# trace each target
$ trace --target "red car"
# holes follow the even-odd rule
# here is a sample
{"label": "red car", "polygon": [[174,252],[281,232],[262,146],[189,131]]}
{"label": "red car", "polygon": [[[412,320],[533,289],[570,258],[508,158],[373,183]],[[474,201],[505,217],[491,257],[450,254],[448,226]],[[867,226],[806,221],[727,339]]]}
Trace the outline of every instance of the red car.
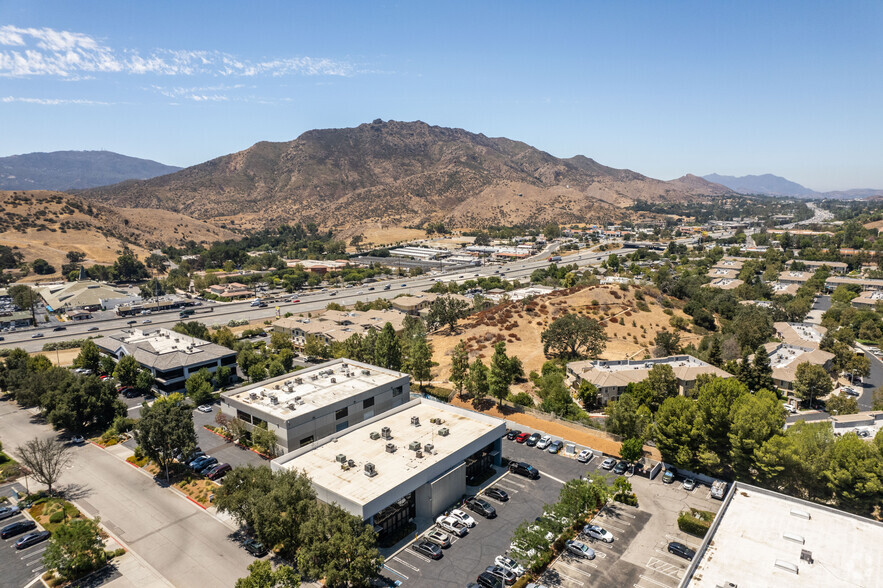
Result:
{"label": "red car", "polygon": [[298,299],[292,299],[288,302],[293,303],[298,303],[301,301]]}
{"label": "red car", "polygon": [[523,443],[530,437],[530,433],[525,432],[521,432],[514,440],[518,443]]}

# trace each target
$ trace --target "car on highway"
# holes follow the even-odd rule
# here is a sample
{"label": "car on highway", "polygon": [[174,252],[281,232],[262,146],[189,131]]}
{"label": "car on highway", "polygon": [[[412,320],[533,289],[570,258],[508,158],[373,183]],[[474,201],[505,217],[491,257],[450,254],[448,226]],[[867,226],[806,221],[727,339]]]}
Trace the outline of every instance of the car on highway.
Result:
{"label": "car on highway", "polygon": [[425,540],[434,543],[443,549],[450,547],[452,543],[449,535],[441,530],[435,529],[428,532],[423,538]]}
{"label": "car on highway", "polygon": [[595,559],[595,552],[587,545],[581,541],[575,540],[567,540],[565,544],[566,549],[569,554],[582,558],[591,559]]}
{"label": "car on highway", "polygon": [[135,320],[134,320],[127,321],[126,325],[132,325],[137,323],[137,321]]}
{"label": "car on highway", "polygon": [[597,525],[589,524],[584,526],[582,533],[585,535],[594,539],[608,543],[612,543],[614,541],[614,537],[612,533]]}
{"label": "car on highway", "polygon": [[389,290],[391,286],[392,285],[389,284],[385,285],[384,290]]}
{"label": "car on highway", "polygon": [[0,508],[0,520],[12,517],[19,513],[20,511],[18,506],[5,506]]}
{"label": "car on highway", "polygon": [[88,329],[89,332],[96,331],[98,331],[100,327],[94,326]]}
{"label": "car on highway", "polygon": [[68,327],[64,326],[57,326],[52,329],[55,332],[62,331],[66,331]]}
{"label": "car on highway", "polygon": [[524,476],[530,479],[539,479],[539,474],[538,470],[529,464],[522,462],[509,462],[509,471],[516,474]]}
{"label": "car on highway", "polygon": [[197,407],[197,411],[204,413],[211,413],[213,410],[213,406],[209,404],[204,404]]}
{"label": "car on highway", "polygon": [[691,561],[695,555],[696,552],[685,545],[679,542],[670,542],[667,547],[667,551],[670,553]]}
{"label": "car on highway", "polygon": [[590,449],[584,449],[577,455],[577,460],[581,463],[587,463],[594,458],[594,452]]}
{"label": "car on highway", "polygon": [[216,480],[225,476],[228,472],[232,470],[232,466],[227,463],[223,463],[215,466],[203,474],[210,480]]}
{"label": "car on highway", "polygon": [[26,534],[15,542],[15,548],[21,550],[46,540],[50,537],[51,533],[48,531],[44,530],[42,531],[37,531]]}
{"label": "car on highway", "polygon": [[333,291],[328,294],[330,296],[337,296],[337,292],[335,291]]}
{"label": "car on highway", "polygon": [[507,585],[513,585],[517,579],[517,575],[501,566],[495,565],[486,567],[485,572],[502,580]]}
{"label": "car on highway", "polygon": [[468,532],[466,525],[454,518],[450,517],[441,516],[436,519],[436,525],[442,530],[448,533],[461,537],[465,536]]}
{"label": "car on highway", "polygon": [[442,548],[438,545],[429,541],[425,540],[411,544],[411,549],[420,554],[435,560],[442,558]]}
{"label": "car on highway", "polygon": [[399,286],[401,287],[406,287],[406,284],[404,283]]}
{"label": "car on highway", "polygon": [[25,520],[12,523],[0,529],[0,538],[4,539],[32,530],[36,528],[36,523],[31,520]]}
{"label": "car on highway", "polygon": [[518,443],[525,443],[530,436],[530,434],[526,432],[521,432],[516,436],[515,441]]}
{"label": "car on highway", "polygon": [[550,445],[552,441],[551,436],[545,435],[537,442],[536,447],[539,449],[546,449]]}
{"label": "car on highway", "polygon": [[262,557],[268,553],[267,548],[260,542],[252,538],[248,538],[243,543],[243,547],[253,556],[258,558]]}
{"label": "car on highway", "polygon": [[151,324],[152,322],[152,320],[150,319],[146,319],[142,321],[142,324]]}
{"label": "car on highway", "polygon": [[486,518],[495,518],[497,514],[495,509],[489,502],[477,497],[466,499],[465,506],[474,512]]}
{"label": "car on highway", "polygon": [[507,432],[506,436],[508,440],[514,440],[521,434],[520,430],[511,429]]}
{"label": "car on highway", "polygon": [[525,574],[525,568],[513,559],[504,555],[498,555],[494,561],[495,565],[499,566],[513,573],[517,576],[521,576]]}
{"label": "car on highway", "polygon": [[688,491],[692,491],[696,486],[696,481],[690,478],[688,478],[683,481],[683,489]]}
{"label": "car on highway", "polygon": [[625,474],[628,468],[629,464],[625,460],[620,460],[613,469],[613,473],[619,475]]}
{"label": "car on highway", "polygon": [[605,470],[611,470],[616,465],[617,461],[616,459],[612,458],[606,458],[602,463],[600,467]]}
{"label": "car on highway", "polygon": [[556,454],[560,452],[564,445],[564,442],[561,440],[554,440],[549,446],[547,450],[549,453]]}
{"label": "car on highway", "polygon": [[475,527],[476,523],[475,519],[466,513],[462,510],[458,509],[455,509],[450,512],[449,516],[455,518],[470,528]]}
{"label": "car on highway", "polygon": [[43,338],[45,334],[41,333],[36,333],[30,337],[33,339],[34,338]]}
{"label": "car on highway", "polygon": [[529,436],[525,443],[528,446],[534,447],[538,443],[541,438],[541,434],[536,432]]}
{"label": "car on highway", "polygon": [[293,304],[295,303],[299,303],[301,299],[293,298],[288,301],[288,302]]}
{"label": "car on highway", "polygon": [[484,495],[490,498],[504,502],[508,501],[509,498],[508,493],[501,489],[496,487],[492,487],[484,490]]}

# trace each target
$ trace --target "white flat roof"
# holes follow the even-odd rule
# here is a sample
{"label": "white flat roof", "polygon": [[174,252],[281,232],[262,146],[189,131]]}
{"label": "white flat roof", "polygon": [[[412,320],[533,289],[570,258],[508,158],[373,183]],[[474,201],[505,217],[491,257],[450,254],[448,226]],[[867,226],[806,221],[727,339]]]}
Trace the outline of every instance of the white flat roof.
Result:
{"label": "white flat roof", "polygon": [[[315,486],[322,487],[356,504],[363,506],[405,483],[419,473],[445,461],[483,437],[487,437],[485,444],[493,442],[505,432],[505,421],[432,401],[418,401],[403,406],[402,410],[381,415],[375,419],[348,429],[339,436],[319,445],[293,452],[289,460],[284,456],[276,460],[276,464],[287,469],[302,470],[308,474]],[[371,432],[380,433],[383,427],[391,428],[392,439],[370,439]],[[340,454],[355,462],[354,467],[344,471],[336,458]],[[419,459],[409,445],[418,441],[424,456]],[[377,473],[372,477],[365,475],[365,463],[373,464]],[[385,448],[389,442],[395,445],[396,451],[391,453]],[[418,417],[420,426],[411,425],[412,417]],[[434,446],[430,454],[424,450],[427,443]],[[442,424],[433,424],[430,419],[441,418]],[[439,433],[440,429],[447,429],[449,434],[445,436]],[[451,463],[444,466],[451,467],[457,464]]]}
{"label": "white flat roof", "polygon": [[653,359],[633,360],[625,360],[597,361],[591,362],[592,368],[599,371],[614,372],[640,369],[645,368],[649,369],[656,365],[662,364],[677,367],[710,367],[710,364],[688,355],[680,355]]}
{"label": "white flat roof", "polygon": [[270,381],[263,385],[245,387],[223,395],[223,397],[238,401],[284,420],[324,407],[339,401],[395,381],[406,376],[401,373],[346,359],[342,359],[291,373],[280,379]]}
{"label": "white flat roof", "polygon": [[[880,569],[880,550],[883,545],[883,524],[742,484],[738,484],[717,528],[709,540],[709,544],[687,586],[713,588],[731,582],[741,587],[870,587],[883,585]],[[777,560],[798,567],[798,574],[776,567]],[[813,564],[801,560],[801,550],[812,552]]]}

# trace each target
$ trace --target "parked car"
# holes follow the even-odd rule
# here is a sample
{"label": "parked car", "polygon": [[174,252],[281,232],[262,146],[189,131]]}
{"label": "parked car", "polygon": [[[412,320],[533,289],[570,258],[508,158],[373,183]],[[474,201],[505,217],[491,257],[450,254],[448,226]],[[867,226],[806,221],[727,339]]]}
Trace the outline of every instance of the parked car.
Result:
{"label": "parked car", "polygon": [[219,463],[218,459],[214,457],[209,457],[204,460],[196,470],[200,475],[205,475],[215,466]]}
{"label": "parked car", "polygon": [[616,465],[617,461],[616,459],[612,458],[606,458],[602,463],[600,467],[605,470],[611,470]]}
{"label": "parked car", "polygon": [[15,549],[24,549],[28,547],[44,541],[50,537],[51,533],[48,531],[42,530],[44,531],[37,531],[26,534],[15,542]]}
{"label": "parked car", "polygon": [[524,568],[517,562],[513,559],[504,555],[500,555],[495,558],[494,564],[513,573],[517,576],[522,576],[525,572]]}
{"label": "parked car", "polygon": [[213,467],[204,475],[210,480],[216,480],[222,477],[232,469],[231,465],[227,463],[223,463]]}
{"label": "parked car", "polygon": [[75,444],[81,444],[85,442],[85,440],[84,436],[80,435],[73,435],[75,436],[71,437],[71,442]]}
{"label": "parked car", "polygon": [[437,560],[442,557],[442,551],[441,546],[426,540],[411,544],[412,550],[432,559]]}
{"label": "parked car", "polygon": [[590,449],[584,449],[578,454],[577,459],[580,463],[587,463],[591,461],[594,457],[594,452]]}
{"label": "parked car", "polygon": [[550,445],[552,441],[551,436],[545,435],[536,443],[536,447],[541,450],[546,449]]}
{"label": "parked car", "polygon": [[565,544],[566,548],[569,553],[578,557],[589,559],[595,559],[595,552],[587,545],[581,541],[575,540],[567,540]]}
{"label": "parked car", "polygon": [[685,545],[679,542],[670,542],[667,548],[668,552],[688,560],[692,560],[695,555],[695,551],[691,549]]}
{"label": "parked car", "polygon": [[436,519],[436,525],[442,530],[448,533],[461,537],[465,536],[468,532],[466,525],[456,519],[449,517],[441,516]]}
{"label": "parked car", "polygon": [[0,508],[0,520],[12,517],[19,513],[20,511],[18,506],[5,506]]}
{"label": "parked car", "polygon": [[538,433],[532,433],[528,438],[525,443],[528,446],[536,446],[536,445],[539,441],[541,437],[542,436]]}
{"label": "parked car", "polygon": [[527,477],[531,479],[539,479],[539,472],[532,466],[523,462],[509,462],[509,471],[513,473]]}
{"label": "parked car", "polygon": [[588,524],[584,526],[582,533],[587,536],[607,543],[611,543],[614,541],[614,537],[612,533],[597,525]]}
{"label": "parked car", "polygon": [[197,471],[206,465],[211,458],[208,456],[203,454],[203,455],[196,458],[189,462],[188,466],[192,469]]}
{"label": "parked car", "polygon": [[670,467],[665,472],[662,479],[663,483],[668,484],[672,484],[674,481],[677,474],[676,468]]}
{"label": "parked car", "polygon": [[493,565],[486,568],[485,572],[501,579],[507,585],[514,584],[517,579],[516,574],[498,565]]}
{"label": "parked car", "polygon": [[688,478],[684,480],[683,484],[683,488],[688,491],[691,491],[695,488],[696,484],[695,480],[691,479],[692,478]]}
{"label": "parked car", "polygon": [[560,452],[564,445],[564,442],[561,440],[554,440],[549,446],[547,450],[549,453],[556,454]]}
{"label": "parked car", "polygon": [[483,588],[503,588],[504,584],[503,579],[496,576],[487,572],[482,572],[477,578],[476,580],[479,586]]}
{"label": "parked car", "polygon": [[476,523],[473,517],[472,517],[463,511],[459,509],[455,509],[450,512],[449,516],[454,518],[458,520],[470,528],[475,527]]}
{"label": "parked car", "polygon": [[259,558],[262,557],[268,553],[267,548],[260,542],[252,538],[248,538],[243,543],[243,547],[252,555]]}
{"label": "parked car", "polygon": [[24,520],[12,523],[0,529],[0,538],[5,539],[36,528],[36,523],[31,520]]}
{"label": "parked car", "polygon": [[211,413],[213,409],[213,406],[209,404],[205,404],[198,406],[197,410],[204,413]]}
{"label": "parked car", "polygon": [[526,432],[522,432],[517,435],[515,439],[516,443],[525,443],[530,436],[530,434]]}
{"label": "parked car", "polygon": [[501,489],[496,487],[492,487],[485,490],[484,493],[485,496],[504,502],[508,501],[509,498],[508,493]]}
{"label": "parked car", "polygon": [[467,500],[465,504],[467,508],[480,515],[486,518],[495,518],[497,514],[495,509],[491,504],[484,500],[476,497],[474,497]]}
{"label": "parked car", "polygon": [[619,475],[624,474],[627,470],[629,465],[625,460],[620,460],[613,469],[613,473]]}
{"label": "parked car", "polygon": [[435,529],[424,535],[424,540],[431,542],[442,548],[448,548],[452,544],[450,536],[446,533],[437,529]]}
{"label": "parked car", "polygon": [[506,436],[508,440],[515,440],[521,433],[521,431],[517,430],[511,429],[507,432]]}

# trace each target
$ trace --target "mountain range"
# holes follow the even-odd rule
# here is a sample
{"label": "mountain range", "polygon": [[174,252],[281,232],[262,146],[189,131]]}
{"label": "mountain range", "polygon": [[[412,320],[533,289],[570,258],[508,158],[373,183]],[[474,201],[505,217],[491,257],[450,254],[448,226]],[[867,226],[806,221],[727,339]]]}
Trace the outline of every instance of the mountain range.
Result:
{"label": "mountain range", "polygon": [[352,128],[311,130],[288,142],[260,142],[247,149],[165,175],[141,181],[129,181],[79,192],[82,197],[114,206],[167,209],[201,219],[248,228],[311,221],[325,227],[378,226],[418,226],[425,222],[442,220],[452,226],[467,227],[542,223],[552,221],[563,223],[612,220],[626,217],[624,208],[637,201],[688,201],[708,196],[733,194],[733,190],[691,175],[670,181],[657,180],[630,170],[607,167],[587,157],[558,158],[521,142],[472,133],[461,129],[432,126],[422,122],[376,121]]}
{"label": "mountain range", "polygon": [[56,190],[63,191],[96,187],[132,179],[147,179],[177,171],[182,168],[162,164],[155,161],[131,157],[107,151],[59,151],[50,153],[39,152],[9,156],[0,158],[0,190]]}
{"label": "mountain range", "polygon": [[883,195],[883,189],[855,189],[842,191],[820,192],[815,191],[782,177],[770,174],[756,175],[748,175],[739,177],[714,174],[710,174],[702,177],[707,181],[723,185],[740,194],[761,194],[773,196],[779,196],[803,198],[833,198],[852,199]]}

